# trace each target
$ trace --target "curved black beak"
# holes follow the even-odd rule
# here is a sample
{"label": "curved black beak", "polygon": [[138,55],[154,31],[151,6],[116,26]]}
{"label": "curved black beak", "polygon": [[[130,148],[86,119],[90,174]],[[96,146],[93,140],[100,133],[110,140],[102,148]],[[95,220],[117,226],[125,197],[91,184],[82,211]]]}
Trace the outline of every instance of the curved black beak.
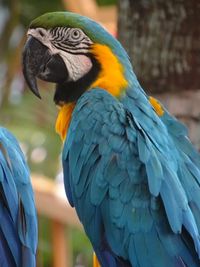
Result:
{"label": "curved black beak", "polygon": [[67,69],[63,60],[59,54],[51,54],[49,49],[39,41],[35,37],[29,36],[27,41],[25,44],[22,57],[22,63],[23,73],[26,81],[30,89],[37,97],[41,98],[38,88],[37,83],[37,79],[35,78],[39,78],[42,80],[55,83],[62,83],[66,81],[68,77],[68,73]]}

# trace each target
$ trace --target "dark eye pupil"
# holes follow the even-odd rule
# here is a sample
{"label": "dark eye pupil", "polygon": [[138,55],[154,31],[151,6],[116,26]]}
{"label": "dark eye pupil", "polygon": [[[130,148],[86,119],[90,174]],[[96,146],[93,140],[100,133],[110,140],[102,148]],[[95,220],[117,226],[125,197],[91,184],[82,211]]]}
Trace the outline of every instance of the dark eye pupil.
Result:
{"label": "dark eye pupil", "polygon": [[79,32],[78,31],[74,31],[73,34],[74,37],[78,37],[79,36]]}

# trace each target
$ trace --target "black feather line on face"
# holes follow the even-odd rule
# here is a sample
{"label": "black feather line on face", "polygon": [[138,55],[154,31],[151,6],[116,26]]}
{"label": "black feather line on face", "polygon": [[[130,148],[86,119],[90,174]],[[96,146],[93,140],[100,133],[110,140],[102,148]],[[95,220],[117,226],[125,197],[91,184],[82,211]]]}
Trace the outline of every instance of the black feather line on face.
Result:
{"label": "black feather line on face", "polygon": [[59,83],[56,85],[56,89],[54,97],[54,102],[58,105],[60,105],[64,103],[68,103],[77,101],[80,96],[85,92],[96,79],[101,69],[100,63],[90,54],[86,55],[90,58],[92,63],[92,67],[89,72],[79,79],[80,80],[74,81],[67,81],[63,83]]}

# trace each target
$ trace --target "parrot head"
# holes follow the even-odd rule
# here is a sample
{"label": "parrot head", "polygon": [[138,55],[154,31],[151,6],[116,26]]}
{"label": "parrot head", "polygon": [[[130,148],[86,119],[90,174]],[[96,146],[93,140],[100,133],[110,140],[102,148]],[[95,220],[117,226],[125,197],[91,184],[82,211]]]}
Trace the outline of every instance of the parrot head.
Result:
{"label": "parrot head", "polygon": [[74,13],[66,12],[51,12],[43,15],[37,18],[31,23],[27,34],[28,37],[24,47],[23,56],[23,73],[29,87],[35,95],[40,96],[37,84],[37,78],[46,81],[51,82],[56,84],[56,88],[54,98],[56,104],[62,106],[67,103],[75,102],[85,91],[92,88],[99,87],[106,90],[114,96],[119,96],[128,85],[132,70],[128,57],[125,51],[118,41],[105,30],[102,26],[90,19]]}

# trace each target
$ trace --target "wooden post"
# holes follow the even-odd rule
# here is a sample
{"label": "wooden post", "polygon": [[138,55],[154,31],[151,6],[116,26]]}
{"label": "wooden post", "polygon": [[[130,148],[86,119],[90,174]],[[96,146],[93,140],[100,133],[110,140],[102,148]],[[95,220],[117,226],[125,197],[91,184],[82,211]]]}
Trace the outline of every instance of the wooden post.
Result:
{"label": "wooden post", "polygon": [[51,180],[42,176],[32,174],[32,182],[34,190],[35,196],[36,205],[38,214],[44,216],[48,217],[52,222],[52,231],[53,253],[53,267],[72,267],[72,257],[69,239],[69,230],[70,226],[76,227],[79,229],[83,229],[78,219],[74,209],[70,207],[67,203],[66,198],[61,197],[59,193],[61,187]]}
{"label": "wooden post", "polygon": [[64,224],[61,223],[57,221],[53,221],[52,223],[52,227],[53,247],[53,267],[70,267],[72,266],[71,261],[72,263],[71,255],[71,251],[69,243],[67,239],[68,239],[68,232],[66,232],[66,228],[65,228]]}

